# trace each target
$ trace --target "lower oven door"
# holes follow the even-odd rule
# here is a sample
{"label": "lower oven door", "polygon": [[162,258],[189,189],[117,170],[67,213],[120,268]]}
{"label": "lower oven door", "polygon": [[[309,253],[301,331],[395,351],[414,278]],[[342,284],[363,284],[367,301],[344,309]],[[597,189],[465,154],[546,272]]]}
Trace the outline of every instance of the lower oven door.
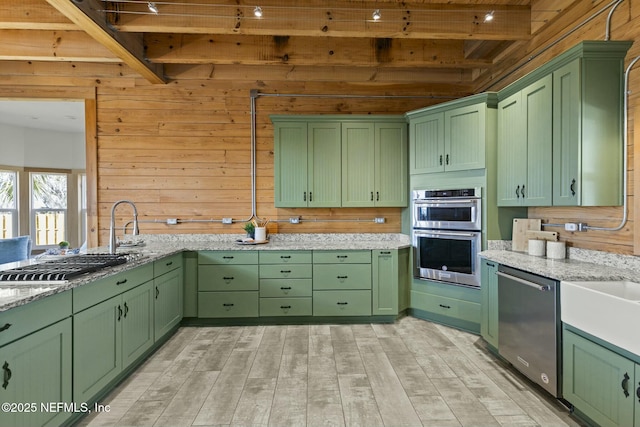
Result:
{"label": "lower oven door", "polygon": [[481,247],[481,232],[454,231],[444,230],[414,230],[413,234],[414,254],[414,274],[416,278],[440,281],[465,286],[480,287],[480,275],[478,259],[478,252]]}

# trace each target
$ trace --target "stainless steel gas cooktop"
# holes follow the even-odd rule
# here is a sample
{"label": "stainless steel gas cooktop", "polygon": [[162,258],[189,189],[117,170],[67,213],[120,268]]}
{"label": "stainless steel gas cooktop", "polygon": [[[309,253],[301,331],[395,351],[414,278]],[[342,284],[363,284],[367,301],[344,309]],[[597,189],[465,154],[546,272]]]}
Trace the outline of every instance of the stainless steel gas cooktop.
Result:
{"label": "stainless steel gas cooktop", "polygon": [[84,274],[95,272],[104,268],[124,264],[132,258],[127,254],[82,254],[25,266],[3,271],[0,271],[0,282],[9,282],[14,283],[25,282],[34,284],[40,282],[65,282]]}

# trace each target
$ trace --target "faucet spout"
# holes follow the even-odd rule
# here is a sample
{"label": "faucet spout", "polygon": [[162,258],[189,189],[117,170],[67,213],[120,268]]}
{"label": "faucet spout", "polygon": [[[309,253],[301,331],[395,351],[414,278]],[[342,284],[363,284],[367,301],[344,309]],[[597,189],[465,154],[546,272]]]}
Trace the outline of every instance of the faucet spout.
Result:
{"label": "faucet spout", "polygon": [[123,203],[129,204],[133,209],[133,235],[139,235],[138,216],[137,208],[133,202],[128,200],[119,200],[114,203],[111,210],[110,222],[109,249],[109,253],[114,254],[116,253],[117,243],[116,245],[115,226],[115,210],[117,206]]}

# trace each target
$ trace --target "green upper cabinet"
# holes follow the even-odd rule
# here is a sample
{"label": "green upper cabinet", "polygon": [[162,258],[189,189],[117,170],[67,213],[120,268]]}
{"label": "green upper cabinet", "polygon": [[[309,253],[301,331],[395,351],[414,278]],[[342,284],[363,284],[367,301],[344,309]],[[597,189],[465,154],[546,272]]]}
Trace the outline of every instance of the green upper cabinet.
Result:
{"label": "green upper cabinet", "polygon": [[403,117],[394,116],[271,116],[274,127],[274,180],[275,207],[369,207],[373,206],[404,207],[408,204],[406,144],[406,122]]}
{"label": "green upper cabinet", "polygon": [[407,185],[407,155],[406,122],[404,120],[397,122],[346,122],[342,124],[342,207],[369,207],[373,206],[394,207],[406,207],[408,202]]}
{"label": "green upper cabinet", "polygon": [[622,204],[623,152],[622,130],[623,124],[623,74],[624,58],[632,42],[624,41],[584,41],[499,92],[498,136],[498,206],[609,206]]}
{"label": "green upper cabinet", "polygon": [[502,100],[498,104],[498,206],[547,206],[551,204],[552,148],[552,112],[549,107],[552,97],[552,79],[549,75]]}
{"label": "green upper cabinet", "polygon": [[483,93],[443,104],[407,113],[409,121],[409,164],[410,174],[417,174],[480,169],[484,169],[486,165],[486,147],[488,127],[487,122],[487,107],[495,108],[496,94],[492,93]]}

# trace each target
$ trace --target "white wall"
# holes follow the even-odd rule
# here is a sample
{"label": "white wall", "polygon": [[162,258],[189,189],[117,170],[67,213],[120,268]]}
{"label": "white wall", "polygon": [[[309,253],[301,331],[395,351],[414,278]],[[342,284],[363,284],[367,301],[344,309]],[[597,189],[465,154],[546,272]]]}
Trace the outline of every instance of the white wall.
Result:
{"label": "white wall", "polygon": [[84,133],[71,133],[20,127],[0,123],[0,165],[23,167],[39,167],[73,169],[85,169],[85,138]]}

